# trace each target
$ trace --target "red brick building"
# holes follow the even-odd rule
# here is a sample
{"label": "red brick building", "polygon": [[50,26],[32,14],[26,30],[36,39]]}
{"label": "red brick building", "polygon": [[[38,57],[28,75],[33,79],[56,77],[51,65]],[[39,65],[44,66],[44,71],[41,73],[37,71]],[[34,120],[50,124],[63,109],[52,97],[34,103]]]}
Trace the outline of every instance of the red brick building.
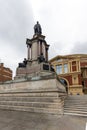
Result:
{"label": "red brick building", "polygon": [[5,65],[2,63],[0,63],[0,82],[9,81],[7,80],[12,80],[12,70],[3,66]]}
{"label": "red brick building", "polygon": [[86,94],[87,92],[87,54],[75,54],[73,55],[64,55],[66,56],[59,55],[51,59],[50,62],[53,66],[55,70],[58,75],[58,76],[63,84],[65,85],[67,93],[70,94]]}

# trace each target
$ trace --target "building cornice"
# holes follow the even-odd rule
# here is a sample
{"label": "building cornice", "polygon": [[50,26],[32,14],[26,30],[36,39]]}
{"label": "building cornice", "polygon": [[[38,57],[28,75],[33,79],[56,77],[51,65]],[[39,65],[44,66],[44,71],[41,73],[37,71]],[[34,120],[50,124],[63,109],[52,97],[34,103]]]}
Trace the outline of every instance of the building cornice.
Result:
{"label": "building cornice", "polygon": [[87,54],[71,54],[69,55],[58,55],[53,58],[49,60],[50,63],[56,60],[61,59],[72,59],[83,58],[87,58]]}

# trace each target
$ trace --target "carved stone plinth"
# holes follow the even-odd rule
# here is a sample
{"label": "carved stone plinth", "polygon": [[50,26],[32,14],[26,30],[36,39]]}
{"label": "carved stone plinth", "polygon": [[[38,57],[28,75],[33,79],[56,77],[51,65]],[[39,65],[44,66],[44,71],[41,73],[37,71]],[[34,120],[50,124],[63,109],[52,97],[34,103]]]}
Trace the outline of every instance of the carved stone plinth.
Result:
{"label": "carved stone plinth", "polygon": [[17,68],[17,71],[15,79],[24,78],[22,77],[26,78],[38,76],[40,76],[47,75],[45,76],[49,75],[47,76],[51,75],[55,75],[55,73],[52,67],[47,63],[43,63],[39,64],[31,65],[26,67],[20,68],[22,67]]}

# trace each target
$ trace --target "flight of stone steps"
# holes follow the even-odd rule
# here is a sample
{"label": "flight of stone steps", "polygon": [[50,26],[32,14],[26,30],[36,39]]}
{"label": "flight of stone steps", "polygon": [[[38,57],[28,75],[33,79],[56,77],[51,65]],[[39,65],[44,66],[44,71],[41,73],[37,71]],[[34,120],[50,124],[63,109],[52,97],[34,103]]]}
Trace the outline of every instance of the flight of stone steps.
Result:
{"label": "flight of stone steps", "polygon": [[64,106],[64,114],[69,115],[73,115],[82,116],[86,116],[87,118],[87,95],[70,95],[65,99]]}
{"label": "flight of stone steps", "polygon": [[57,114],[61,114],[63,111],[63,104],[64,106],[63,95],[62,97],[58,97],[58,93],[56,92],[34,92],[36,93],[32,92],[30,93],[28,92],[24,93],[24,92],[22,93],[18,92],[20,93],[15,92],[17,93],[9,93],[5,94],[7,93],[0,94],[0,109],[14,110],[23,111],[35,112],[40,113],[46,113]]}

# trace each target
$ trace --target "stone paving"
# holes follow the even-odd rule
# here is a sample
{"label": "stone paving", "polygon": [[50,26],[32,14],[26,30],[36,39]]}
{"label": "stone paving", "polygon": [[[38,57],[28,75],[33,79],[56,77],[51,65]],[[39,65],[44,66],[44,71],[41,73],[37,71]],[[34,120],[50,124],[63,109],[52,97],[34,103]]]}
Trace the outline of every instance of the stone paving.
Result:
{"label": "stone paving", "polygon": [[0,130],[85,130],[87,119],[87,118],[83,117],[69,116],[65,115],[60,118],[61,117],[52,116],[54,115],[49,115],[34,113],[24,112],[14,111],[10,111],[0,110]]}

